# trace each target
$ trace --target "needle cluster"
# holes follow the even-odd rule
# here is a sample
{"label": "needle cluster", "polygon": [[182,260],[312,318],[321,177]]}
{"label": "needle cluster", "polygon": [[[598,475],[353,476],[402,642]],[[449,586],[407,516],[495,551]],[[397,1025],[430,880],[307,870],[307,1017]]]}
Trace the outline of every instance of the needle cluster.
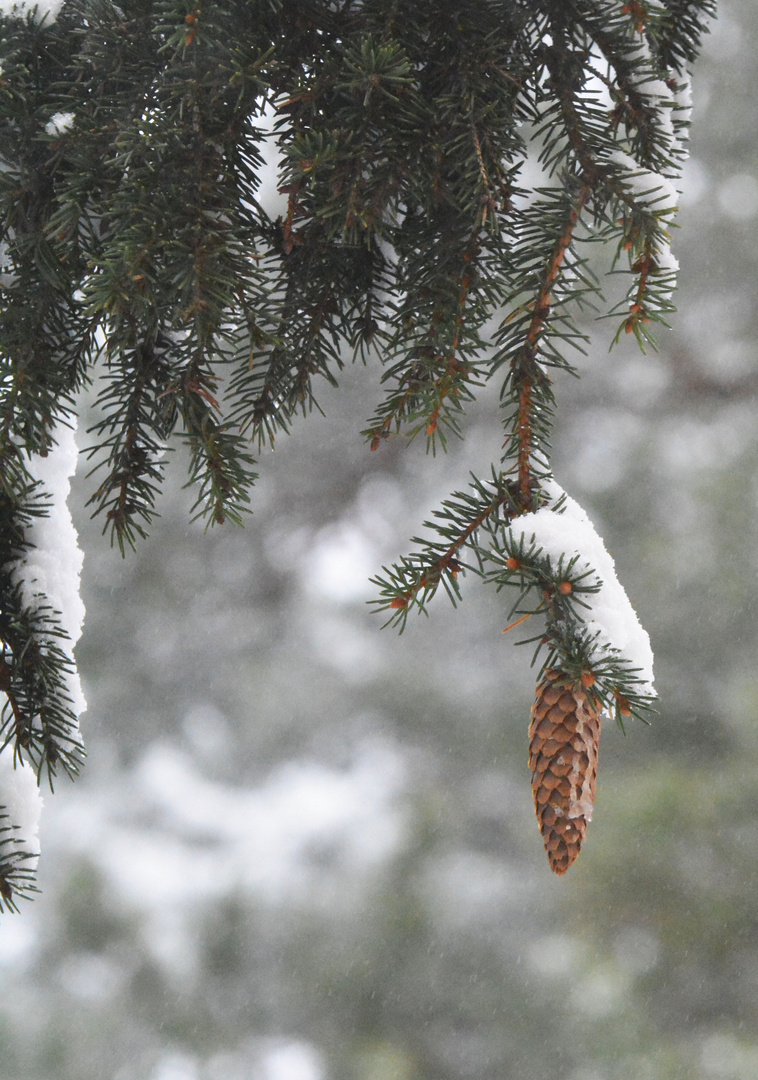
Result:
{"label": "needle cluster", "polygon": [[[388,440],[420,438],[433,453],[461,431],[466,406],[485,382],[499,384],[504,437],[490,472],[444,504],[428,538],[381,580],[381,604],[401,625],[412,608],[424,609],[440,584],[457,600],[461,570],[482,571],[506,524],[545,505],[556,374],[572,370],[569,354],[585,340],[575,312],[603,302],[590,253],[607,241],[631,283],[617,325],[646,345],[670,311],[675,264],[669,241],[688,118],[687,76],[714,0],[296,0],[66,0],[54,19],[21,8],[0,14],[0,674],[7,699],[1,736],[7,748],[42,774],[77,770],[65,698],[67,656],[59,621],[42,598],[30,609],[20,567],[36,493],[30,489],[28,458],[54,452],[56,425],[70,417],[81,389],[96,379],[98,415],[87,451],[93,470],[92,506],[111,542],[125,552],[150,530],[172,442],[187,443],[198,514],[211,525],[241,521],[249,510],[258,451],[288,432],[296,416],[318,408],[318,384],[335,384],[350,355],[383,365],[384,394],[364,423],[366,445],[378,453]],[[259,201],[267,145],[278,152],[281,214],[269,215]],[[572,644],[550,639],[567,663]]]}

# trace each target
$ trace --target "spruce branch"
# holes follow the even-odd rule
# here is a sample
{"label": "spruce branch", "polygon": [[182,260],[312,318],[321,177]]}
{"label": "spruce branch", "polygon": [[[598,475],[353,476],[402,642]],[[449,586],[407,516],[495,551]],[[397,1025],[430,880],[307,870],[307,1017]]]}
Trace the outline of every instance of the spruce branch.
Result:
{"label": "spruce branch", "polygon": [[[411,541],[420,545],[422,550],[411,554],[390,569],[383,567],[386,576],[371,579],[380,589],[381,597],[373,602],[379,611],[389,610],[393,613],[385,624],[405,628],[409,611],[414,605],[423,612],[441,583],[454,605],[460,594],[457,578],[460,572],[469,569],[478,574],[482,574],[483,546],[478,535],[483,530],[490,534],[520,512],[517,486],[502,473],[497,474],[493,468],[491,481],[484,482],[473,476],[469,492],[455,492],[433,515],[435,520],[424,522],[424,527],[436,534],[431,538],[415,538]],[[475,563],[462,562],[465,548],[471,549]]]}
{"label": "spruce branch", "polygon": [[[546,434],[546,420],[552,410],[554,400],[549,380],[538,358],[543,355],[542,340],[549,325],[556,287],[584,207],[591,194],[590,185],[580,184],[574,198],[568,198],[552,250],[543,272],[543,280],[535,298],[528,305],[531,311],[522,343],[496,358],[495,364],[505,363],[509,351],[511,355],[508,374],[501,393],[501,400],[512,403],[512,411],[506,422],[507,437],[504,446],[504,461],[515,459],[521,508],[525,513],[532,510],[532,492],[535,479],[544,474],[546,455],[540,444],[540,436]],[[506,331],[515,337],[512,315]],[[545,363],[549,365],[553,356],[545,353]],[[515,326],[523,325],[523,314]]]}
{"label": "spruce branch", "polygon": [[532,663],[544,652],[538,677],[555,668],[583,685],[598,709],[614,715],[622,729],[625,718],[632,715],[647,723],[654,699],[649,687],[630,661],[587,624],[593,620],[593,598],[601,592],[602,584],[596,571],[578,555],[562,554],[556,559],[525,533],[514,528],[504,533],[483,555],[491,569],[485,570],[483,578],[499,590],[508,587],[519,593],[506,617],[520,616],[505,632],[537,615],[544,621],[541,629],[516,644],[537,644]]}
{"label": "spruce branch", "polygon": [[30,536],[34,522],[48,515],[49,499],[38,481],[30,475],[25,455],[9,442],[0,454],[0,648],[0,691],[5,698],[0,715],[0,746],[9,748],[18,759],[29,761],[39,777],[45,773],[51,787],[59,769],[72,777],[79,771],[83,758],[76,717],[71,707],[68,680],[75,667],[66,645],[68,638],[60,623],[60,615],[26,578],[24,562],[32,546]]}
{"label": "spruce branch", "polygon": [[[466,568],[517,596],[508,619],[540,631],[530,639],[544,656],[541,704],[558,688],[568,694],[564,718],[599,709],[643,716],[653,693],[646,677],[589,619],[600,583],[597,567],[571,549],[527,540],[530,519],[556,526],[562,507],[551,486],[550,442],[557,375],[574,373],[569,353],[587,340],[576,316],[602,299],[584,244],[609,241],[617,246],[613,269],[631,280],[626,298],[609,314],[644,348],[669,315],[676,268],[670,243],[686,129],[686,73],[714,11],[714,1],[474,0],[462,6],[423,2],[257,5],[171,0],[148,5],[69,0],[55,22],[0,13],[0,553],[1,687],[7,693],[1,738],[38,770],[75,772],[81,756],[65,685],[70,666],[58,617],[44,597],[21,592],[17,572],[40,504],[24,456],[53,452],[53,427],[73,411],[75,396],[104,360],[105,377],[90,449],[101,479],[89,502],[122,552],[150,531],[171,439],[187,439],[197,511],[213,523],[243,520],[255,475],[250,443],[271,444],[302,414],[318,409],[318,379],[335,386],[350,354],[383,366],[384,395],[363,432],[374,450],[395,434],[424,435],[430,451],[462,432],[465,408],[488,381],[500,377],[505,436],[500,464],[434,512],[413,552],[378,578],[379,608],[402,630],[413,607],[424,612],[441,585],[456,604]],[[279,220],[270,220],[258,199],[267,137],[282,157],[277,184],[287,203]],[[529,163],[542,168],[540,186],[524,187]],[[4,857],[0,841],[0,896],[9,903]]]}
{"label": "spruce branch", "polygon": [[154,500],[162,482],[164,443],[176,424],[176,406],[173,399],[175,369],[166,357],[168,342],[152,333],[153,340],[121,352],[109,360],[107,381],[97,400],[97,405],[106,414],[90,430],[99,440],[85,452],[91,458],[107,450],[107,458],[97,463],[89,475],[105,469],[107,474],[89,500],[88,505],[95,505],[94,515],[105,514],[104,532],[110,532],[111,544],[116,543],[123,555],[127,546],[135,548],[137,536],[147,537],[147,527],[155,515]]}
{"label": "spruce branch", "polygon": [[78,724],[67,685],[67,677],[75,671],[74,663],[63,647],[68,636],[60,625],[59,615],[39,596],[33,606],[25,603],[20,583],[9,580],[4,570],[0,581],[4,602],[0,617],[0,688],[6,699],[0,714],[0,753],[8,746],[18,760],[29,762],[39,777],[45,772],[50,788],[60,768],[72,779],[79,772],[84,756],[78,733]]}
{"label": "spruce branch", "polygon": [[460,256],[457,303],[446,298],[432,313],[425,343],[417,345],[400,361],[388,368],[382,381],[394,379],[398,384],[397,391],[388,395],[375,414],[364,433],[374,451],[395,431],[400,432],[405,425],[410,439],[423,431],[427,439],[427,448],[435,452],[438,437],[442,448],[446,448],[446,429],[460,437],[459,419],[465,402],[474,400],[474,388],[481,385],[480,367],[460,357],[460,349],[469,294],[477,276],[476,257],[481,250],[474,235]]}
{"label": "spruce branch", "polygon": [[40,892],[34,884],[37,855],[23,849],[24,840],[13,834],[18,830],[11,822],[5,806],[0,805],[0,915],[6,912],[18,912],[17,900],[22,899],[33,899],[33,894]]}

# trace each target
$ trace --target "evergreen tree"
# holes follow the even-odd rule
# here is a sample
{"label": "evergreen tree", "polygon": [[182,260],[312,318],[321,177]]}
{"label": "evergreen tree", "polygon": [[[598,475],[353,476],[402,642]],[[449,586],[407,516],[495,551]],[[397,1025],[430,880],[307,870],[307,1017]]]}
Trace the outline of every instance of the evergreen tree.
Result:
{"label": "evergreen tree", "polygon": [[[553,683],[580,696],[588,711],[643,716],[654,698],[648,648],[592,526],[551,477],[549,452],[555,376],[573,371],[569,351],[583,347],[575,313],[602,301],[592,245],[604,241],[630,281],[626,296],[607,313],[644,348],[669,315],[676,268],[669,240],[689,114],[687,76],[714,0],[474,0],[468,3],[309,1],[69,0],[50,12],[10,8],[0,18],[0,347],[4,381],[0,407],[0,631],[4,753],[52,781],[59,771],[75,776],[82,759],[69,639],[76,634],[29,568],[50,492],[37,463],[63,444],[81,390],[98,375],[100,414],[87,455],[94,461],[92,505],[112,543],[124,552],[149,532],[165,467],[164,450],[175,435],[188,443],[196,512],[211,525],[242,521],[250,506],[256,453],[317,405],[319,376],[334,385],[348,356],[384,365],[385,394],[363,432],[375,452],[390,438],[419,436],[433,453],[459,432],[466,405],[492,379],[499,385],[504,434],[494,465],[445,502],[412,552],[378,579],[380,608],[400,628],[443,587],[455,604],[464,570],[516,592],[509,618],[542,617],[535,638],[548,677],[538,695],[536,721]],[[0,798],[10,818],[0,862],[0,892],[6,907],[31,888],[29,836],[15,843],[12,800]],[[271,114],[287,210],[273,220],[257,200]],[[579,786],[544,761],[539,773],[566,787],[570,819],[589,810],[576,793],[594,785],[594,758],[577,747]],[[544,799],[535,780],[536,807],[545,828]],[[543,758],[555,741],[536,733]]]}

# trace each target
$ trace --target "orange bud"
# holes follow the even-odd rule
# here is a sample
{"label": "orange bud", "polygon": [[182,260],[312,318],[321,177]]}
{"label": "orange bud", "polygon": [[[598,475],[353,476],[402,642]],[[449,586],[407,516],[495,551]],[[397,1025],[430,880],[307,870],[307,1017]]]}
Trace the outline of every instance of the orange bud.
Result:
{"label": "orange bud", "polygon": [[568,595],[574,590],[572,585],[570,581],[565,581],[560,583],[559,587],[559,592],[564,595]]}
{"label": "orange bud", "polygon": [[390,605],[389,605],[391,609],[402,609],[406,608],[408,602],[406,598],[402,597],[397,597],[391,601]]}
{"label": "orange bud", "polygon": [[582,685],[586,688],[592,687],[596,681],[594,673],[590,671],[583,671],[581,677],[581,681]]}
{"label": "orange bud", "polygon": [[627,699],[617,691],[614,691],[614,695],[617,699],[620,716],[627,717],[632,715],[630,705]]}
{"label": "orange bud", "polygon": [[506,560],[505,565],[508,570],[516,570],[520,568],[521,564],[515,557],[510,557]]}

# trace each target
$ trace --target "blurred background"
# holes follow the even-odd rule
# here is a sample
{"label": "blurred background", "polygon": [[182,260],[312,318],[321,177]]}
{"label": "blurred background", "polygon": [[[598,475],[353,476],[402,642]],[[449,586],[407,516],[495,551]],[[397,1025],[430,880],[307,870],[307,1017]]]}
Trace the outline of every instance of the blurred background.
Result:
{"label": "blurred background", "polygon": [[322,388],[322,408],[262,461],[253,517],[244,531],[190,525],[181,454],[174,454],[160,521],[136,557],[120,560],[82,508],[93,484],[80,475],[72,505],[86,553],[83,590],[88,615],[77,655],[90,707],[82,722],[90,756],[83,776],[45,799],[38,898],[0,926],[0,1077],[4,1080],[573,1080],[751,1080],[758,1076],[758,490],[756,245],[758,240],[758,6],[751,0],[723,0],[694,78],[694,125],[675,246],[682,267],[677,316],[657,355],[642,356],[627,342],[608,356],[611,323],[596,323],[580,381],[561,380],[554,461],[557,480],[587,509],[616,560],[619,575],[653,641],[660,706],[652,728],[604,729],[596,811],[581,858],[563,880],[550,874],[534,815],[526,760],[528,716],[535,683],[529,653],[502,636],[508,601],[468,577],[458,612],[441,596],[400,638],[369,611],[370,576],[402,553],[442,497],[466,486],[469,468],[485,473],[502,440],[492,399],[472,408],[466,441],[434,461],[418,446],[388,445],[371,455],[359,435],[378,391],[378,372],[348,369],[340,393]]}

